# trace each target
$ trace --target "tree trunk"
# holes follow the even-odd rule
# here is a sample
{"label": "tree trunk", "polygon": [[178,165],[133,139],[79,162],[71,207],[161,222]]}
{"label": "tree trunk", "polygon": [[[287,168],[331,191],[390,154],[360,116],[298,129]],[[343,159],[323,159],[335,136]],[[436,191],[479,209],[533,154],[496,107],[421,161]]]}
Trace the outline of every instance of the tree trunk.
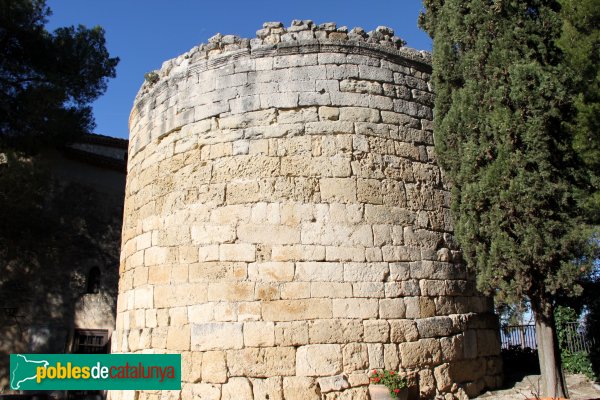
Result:
{"label": "tree trunk", "polygon": [[566,384],[563,373],[554,320],[552,306],[545,307],[534,307],[537,343],[538,347],[538,356],[542,378],[542,383],[540,390],[539,396],[546,397],[559,397],[568,398],[568,393]]}

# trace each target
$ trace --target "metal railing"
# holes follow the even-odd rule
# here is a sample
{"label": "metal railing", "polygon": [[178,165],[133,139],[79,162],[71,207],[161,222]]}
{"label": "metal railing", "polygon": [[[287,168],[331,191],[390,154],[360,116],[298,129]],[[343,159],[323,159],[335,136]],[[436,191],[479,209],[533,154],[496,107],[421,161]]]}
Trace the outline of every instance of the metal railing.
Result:
{"label": "metal railing", "polygon": [[523,348],[537,349],[535,325],[511,325],[501,327],[501,345],[502,349],[507,349],[513,346],[517,346]]}
{"label": "metal railing", "polygon": [[588,340],[588,336],[584,326],[576,322],[569,322],[565,323],[563,328],[565,336],[562,341],[561,346],[566,348],[569,352],[573,353],[578,352],[584,352],[589,353],[593,345],[593,338]]}
{"label": "metal railing", "polygon": [[[507,349],[513,346],[517,346],[523,348],[537,349],[536,334],[535,325],[531,324],[525,325],[517,325],[503,326],[501,329],[501,345],[502,349]],[[565,334],[560,344],[562,348],[566,348],[572,353],[581,351],[588,353],[593,346],[593,339],[590,339],[586,333],[585,326],[577,322],[564,323],[564,330]]]}

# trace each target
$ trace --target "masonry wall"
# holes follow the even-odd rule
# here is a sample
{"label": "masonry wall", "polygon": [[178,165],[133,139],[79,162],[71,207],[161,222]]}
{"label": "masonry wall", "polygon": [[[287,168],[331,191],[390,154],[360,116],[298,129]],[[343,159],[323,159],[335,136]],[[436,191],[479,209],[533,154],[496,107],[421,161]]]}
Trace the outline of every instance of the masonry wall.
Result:
{"label": "masonry wall", "polygon": [[[368,372],[376,367],[397,370],[409,377],[414,395],[429,398],[443,394],[447,399],[475,394],[500,383],[499,344],[496,322],[488,300],[475,293],[473,279],[461,263],[449,211],[450,195],[434,153],[429,54],[406,48],[388,27],[369,32],[324,24],[317,27],[310,21],[294,21],[288,29],[277,23],[266,23],[253,40],[218,35],[147,76],[130,115],[130,142],[117,320],[112,349],[117,352],[181,352],[184,384],[181,392],[140,392],[138,399],[178,398],[227,399],[368,399]],[[128,398],[133,392],[112,393],[112,398]]]}
{"label": "masonry wall", "polygon": [[[69,353],[74,348],[74,330],[79,329],[101,329],[111,333],[115,324],[120,244],[125,182],[125,174],[89,165],[85,162],[65,158],[62,153],[49,149],[45,149],[33,159],[13,161],[3,166],[0,174],[17,174],[23,179],[28,178],[18,187],[34,200],[26,204],[28,208],[16,209],[6,227],[0,249],[0,393],[11,395],[9,355],[17,353]],[[89,273],[95,267],[100,274],[96,293],[88,293]],[[6,235],[7,228],[14,229],[17,234]],[[58,398],[63,398],[61,393],[53,393]],[[5,178],[2,183],[12,182]]]}

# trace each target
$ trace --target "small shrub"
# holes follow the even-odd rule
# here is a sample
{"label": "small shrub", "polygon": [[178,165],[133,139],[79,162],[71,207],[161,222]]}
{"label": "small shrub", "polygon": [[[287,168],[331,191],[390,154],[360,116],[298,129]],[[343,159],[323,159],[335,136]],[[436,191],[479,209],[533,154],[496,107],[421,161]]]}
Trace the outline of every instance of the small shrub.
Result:
{"label": "small shrub", "polygon": [[577,321],[578,317],[577,313],[572,307],[558,306],[555,312],[557,335],[561,352],[561,359],[563,364],[563,368],[566,372],[575,374],[577,373],[584,374],[589,378],[593,380],[599,378],[594,370],[592,359],[592,355],[584,351],[578,351],[574,352],[569,350],[568,344],[569,338],[569,331],[565,328],[568,322]]}
{"label": "small shrub", "polygon": [[150,72],[149,72],[144,75],[144,79],[151,84],[155,84],[159,80],[159,76],[156,72],[152,71]]}
{"label": "small shrub", "polygon": [[561,358],[563,363],[563,367],[567,372],[575,374],[583,374],[592,380],[596,379],[591,360],[589,354],[581,351],[572,353],[568,351],[562,351]]}

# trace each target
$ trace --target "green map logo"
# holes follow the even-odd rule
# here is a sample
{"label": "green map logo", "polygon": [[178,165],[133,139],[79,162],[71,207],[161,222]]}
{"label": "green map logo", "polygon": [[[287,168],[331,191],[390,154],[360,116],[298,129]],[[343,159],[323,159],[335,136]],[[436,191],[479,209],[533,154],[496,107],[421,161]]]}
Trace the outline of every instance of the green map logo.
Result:
{"label": "green map logo", "polygon": [[10,354],[10,388],[16,390],[181,390],[181,354]]}
{"label": "green map logo", "polygon": [[21,390],[21,383],[28,381],[37,379],[37,368],[41,366],[46,367],[50,364],[45,360],[32,360],[21,354],[14,355],[15,365],[13,369],[13,354],[10,358],[11,367],[10,382],[10,386],[12,390]]}

